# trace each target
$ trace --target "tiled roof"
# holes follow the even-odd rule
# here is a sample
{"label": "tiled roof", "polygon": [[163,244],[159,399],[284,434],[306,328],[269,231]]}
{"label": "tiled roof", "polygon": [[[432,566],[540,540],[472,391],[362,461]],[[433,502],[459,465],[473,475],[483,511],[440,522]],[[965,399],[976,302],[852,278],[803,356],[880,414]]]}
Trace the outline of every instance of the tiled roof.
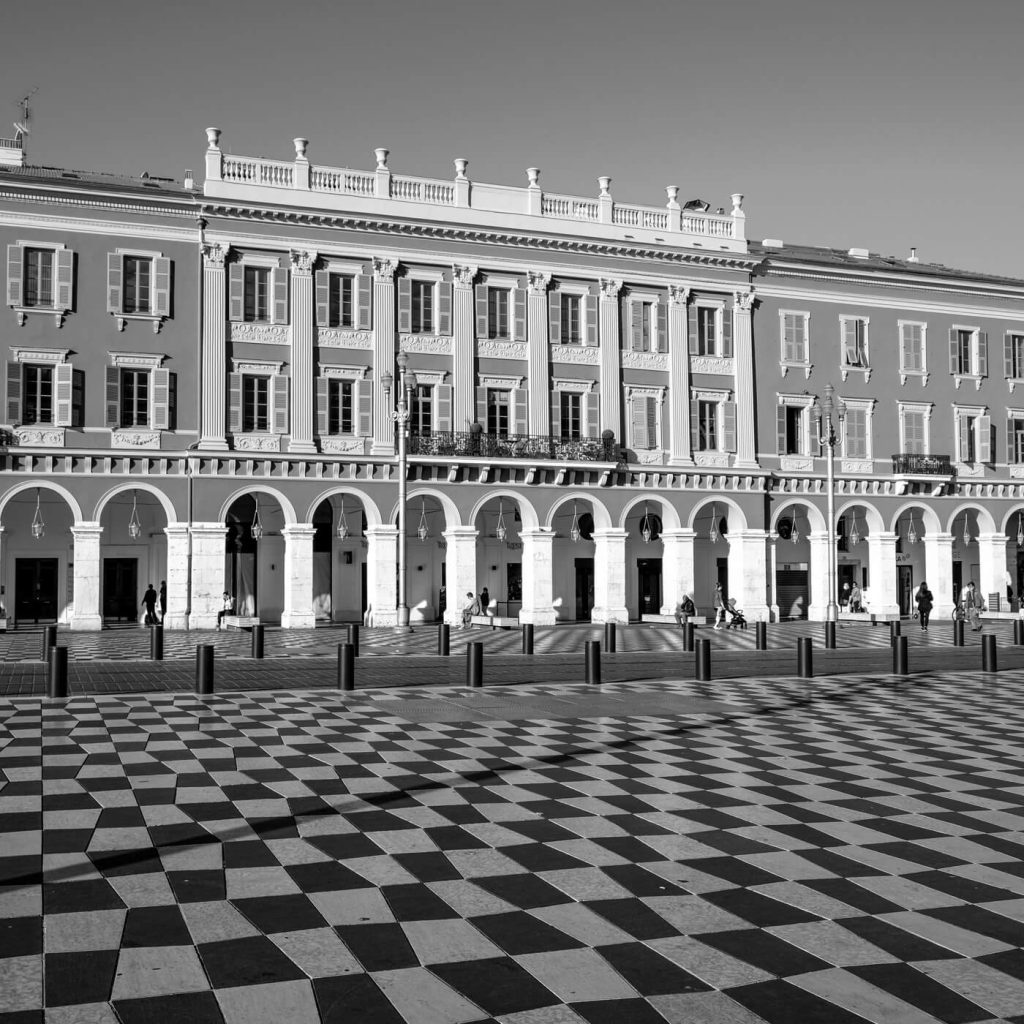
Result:
{"label": "tiled roof", "polygon": [[27,183],[44,182],[49,185],[59,182],[75,189],[133,191],[148,194],[159,193],[181,197],[193,195],[191,191],[185,189],[181,182],[173,178],[151,176],[147,173],[134,177],[104,172],[87,171],[45,166],[0,166],[0,182],[7,178],[16,178]]}

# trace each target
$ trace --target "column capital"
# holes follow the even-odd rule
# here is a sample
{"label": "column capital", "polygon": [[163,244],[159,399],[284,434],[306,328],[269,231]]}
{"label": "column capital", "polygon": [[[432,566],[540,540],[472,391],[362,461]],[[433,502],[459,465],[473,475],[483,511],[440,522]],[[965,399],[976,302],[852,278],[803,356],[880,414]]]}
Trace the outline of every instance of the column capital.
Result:
{"label": "column capital", "polygon": [[317,250],[291,250],[290,255],[291,269],[293,274],[302,275],[310,275],[318,256]]}
{"label": "column capital", "polygon": [[315,535],[316,529],[315,525],[311,523],[294,523],[283,526],[281,532],[283,536],[289,539],[294,538],[308,537],[312,538]]}
{"label": "column capital", "polygon": [[977,536],[977,541],[987,543],[1008,543],[1010,539],[1005,533],[996,531],[994,532],[980,532]]}
{"label": "column capital", "polygon": [[468,265],[452,264],[453,283],[456,288],[471,288],[474,280],[478,272],[478,267],[473,265]]}
{"label": "column capital", "polygon": [[86,538],[92,536],[98,537],[103,531],[103,527],[99,522],[93,521],[81,521],[71,526],[70,531],[75,538],[79,537]]}
{"label": "column capital", "polygon": [[670,284],[668,287],[669,307],[682,307],[687,305],[690,297],[691,290],[689,286],[680,284]]}
{"label": "column capital", "polygon": [[203,263],[205,268],[214,269],[223,269],[227,258],[230,252],[230,246],[219,243],[207,243],[202,246]]}
{"label": "column capital", "polygon": [[475,526],[451,526],[442,531],[442,536],[447,540],[471,539],[475,541],[479,535],[479,532]]}
{"label": "column capital", "polygon": [[226,524],[222,522],[193,522],[190,527],[193,535],[213,535],[220,533],[222,536],[226,534],[227,528]]}
{"label": "column capital", "polygon": [[378,524],[374,525],[368,525],[364,531],[364,535],[369,539],[397,537],[398,533],[398,526],[385,524]]}
{"label": "column capital", "polygon": [[394,258],[378,257],[373,257],[372,263],[374,276],[376,281],[384,283],[391,283],[397,270],[398,264],[398,260]]}
{"label": "column capital", "polygon": [[661,532],[662,539],[675,540],[694,540],[696,537],[696,531],[691,528],[685,527],[680,528],[663,528]]}
{"label": "column capital", "polygon": [[737,311],[747,314],[752,312],[757,301],[755,290],[752,288],[748,291],[733,291],[735,306]]}
{"label": "column capital", "polygon": [[626,539],[628,532],[625,528],[609,527],[604,528],[595,528],[592,534],[594,541],[605,540]]}
{"label": "column capital", "polygon": [[542,540],[548,540],[553,541],[556,532],[553,529],[545,527],[539,527],[532,529],[520,529],[520,539],[533,541]]}
{"label": "column capital", "polygon": [[177,521],[167,523],[163,531],[169,538],[174,537],[181,538],[187,536],[189,531],[189,523]]}
{"label": "column capital", "polygon": [[601,299],[605,301],[616,300],[623,286],[623,282],[621,279],[599,278],[599,284],[601,295]]}
{"label": "column capital", "polygon": [[528,290],[531,295],[542,295],[546,293],[552,279],[552,275],[548,272],[532,271],[527,271]]}

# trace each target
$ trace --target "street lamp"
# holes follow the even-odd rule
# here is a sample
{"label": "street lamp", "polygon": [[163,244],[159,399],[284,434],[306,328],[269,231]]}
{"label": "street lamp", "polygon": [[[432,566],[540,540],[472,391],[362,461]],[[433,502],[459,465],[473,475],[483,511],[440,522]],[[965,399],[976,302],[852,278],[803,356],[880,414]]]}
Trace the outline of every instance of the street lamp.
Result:
{"label": "street lamp", "polygon": [[[846,404],[840,399],[836,403],[832,383],[825,385],[825,395],[823,403],[815,397],[812,410],[817,422],[819,455],[823,446],[827,446],[827,526],[828,546],[827,557],[828,597],[826,617],[829,622],[838,621],[837,586],[835,500],[835,482],[834,467],[835,449],[840,440],[841,429],[846,415]],[[838,423],[833,420],[833,412],[837,415]]]}
{"label": "street lamp", "polygon": [[[414,378],[407,370],[408,358],[406,352],[399,352],[396,358],[399,375],[395,408],[390,414],[395,424],[398,465],[399,499],[398,516],[398,588],[396,614],[396,630],[409,633],[409,610],[407,602],[407,549],[406,526],[407,478],[407,433],[411,412],[411,400]],[[390,372],[385,371],[380,379],[386,398],[390,402],[392,386],[396,383]]]}

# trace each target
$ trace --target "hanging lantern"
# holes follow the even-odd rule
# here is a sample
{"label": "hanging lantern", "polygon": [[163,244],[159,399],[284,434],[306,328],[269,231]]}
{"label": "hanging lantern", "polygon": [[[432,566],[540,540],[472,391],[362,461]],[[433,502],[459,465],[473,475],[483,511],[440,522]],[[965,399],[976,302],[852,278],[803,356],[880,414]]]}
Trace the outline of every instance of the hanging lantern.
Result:
{"label": "hanging lantern", "polygon": [[41,539],[45,533],[45,524],[41,514],[40,501],[40,491],[37,487],[37,503],[31,527],[31,531],[34,539]]}
{"label": "hanging lantern", "polygon": [[421,499],[421,515],[417,531],[420,542],[425,542],[429,534],[429,532],[425,516],[425,499]]}
{"label": "hanging lantern", "polygon": [[907,538],[910,544],[916,544],[919,540],[915,527],[913,512],[912,511],[910,524],[907,535]]}
{"label": "hanging lantern", "polygon": [[857,522],[856,513],[854,513],[853,520],[853,526],[849,538],[850,543],[854,545],[858,545],[862,539],[858,529]]}
{"label": "hanging lantern", "polygon": [[569,534],[574,544],[579,541],[581,534],[578,523],[578,516],[576,504],[574,504],[573,518]]}
{"label": "hanging lantern", "polygon": [[1024,522],[1022,522],[1021,514],[1019,511],[1018,516],[1017,547],[1024,547]]}
{"label": "hanging lantern", "polygon": [[641,535],[645,544],[649,544],[652,540],[653,532],[651,527],[649,513],[647,504],[645,502],[645,512],[641,526]]}
{"label": "hanging lantern", "polygon": [[713,505],[711,528],[709,532],[709,538],[712,544],[718,543],[719,535],[717,524],[717,505]]}
{"label": "hanging lantern", "polygon": [[968,518],[965,512],[965,521],[963,537],[963,544],[965,548],[971,544],[972,540],[969,530]]}
{"label": "hanging lantern", "polygon": [[800,541],[801,535],[798,526],[798,520],[796,512],[794,512],[791,529],[790,539],[792,544],[796,545]]}
{"label": "hanging lantern", "polygon": [[254,498],[255,506],[254,516],[251,525],[251,535],[255,541],[259,541],[265,532],[261,522],[258,504],[258,498]]}
{"label": "hanging lantern", "polygon": [[345,508],[344,497],[343,497],[337,525],[337,535],[340,540],[345,540],[349,535],[350,531],[347,522],[347,518]]}
{"label": "hanging lantern", "polygon": [[504,542],[507,532],[503,516],[503,507],[501,499],[499,499],[499,514],[496,527],[496,536],[499,542]]}
{"label": "hanging lantern", "polygon": [[128,527],[129,534],[132,540],[138,539],[142,531],[141,521],[140,521],[137,510],[137,496],[135,491],[133,491],[133,505]]}

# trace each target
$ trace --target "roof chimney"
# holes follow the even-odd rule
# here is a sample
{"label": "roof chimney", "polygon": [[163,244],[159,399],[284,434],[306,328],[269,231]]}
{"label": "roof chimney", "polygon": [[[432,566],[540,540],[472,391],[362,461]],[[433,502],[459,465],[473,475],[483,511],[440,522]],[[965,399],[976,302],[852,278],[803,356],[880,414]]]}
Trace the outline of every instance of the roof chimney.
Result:
{"label": "roof chimney", "polygon": [[919,262],[919,259],[917,255],[917,251],[916,247],[911,247],[910,254],[906,262],[915,263]]}

